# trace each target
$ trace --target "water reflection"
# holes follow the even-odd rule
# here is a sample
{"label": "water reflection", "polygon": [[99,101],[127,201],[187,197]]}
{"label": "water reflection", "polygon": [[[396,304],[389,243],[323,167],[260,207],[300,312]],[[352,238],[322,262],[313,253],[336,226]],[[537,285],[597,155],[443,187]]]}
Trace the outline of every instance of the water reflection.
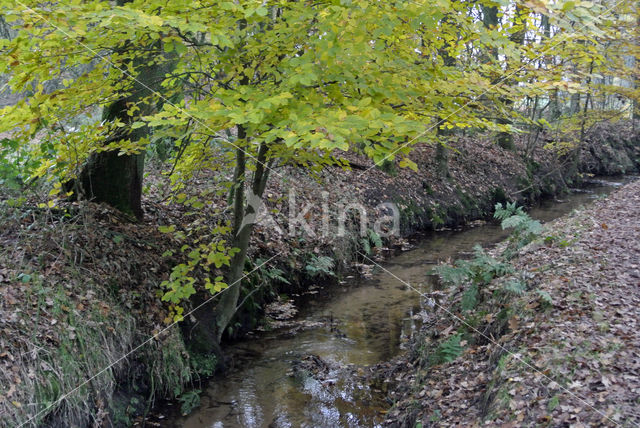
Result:
{"label": "water reflection", "polygon": [[[193,415],[168,422],[168,426],[201,427],[375,427],[381,420],[380,410],[387,407],[382,394],[353,382],[353,374],[357,367],[387,360],[396,355],[419,328],[427,309],[424,299],[402,282],[383,272],[374,272],[373,277],[334,287],[327,297],[301,312],[300,317],[315,323],[318,327],[298,332],[278,331],[236,345],[230,351],[235,354],[238,367],[225,378],[213,380],[204,395],[201,407]],[[401,254],[385,263],[385,268],[423,293],[434,288],[433,279],[427,273],[437,262],[471,253],[474,244],[490,245],[505,238],[507,234],[496,225],[488,224],[460,232],[448,231],[426,236],[415,249]],[[566,197],[562,202],[548,202],[530,212],[533,217],[546,221],[564,214],[613,188],[602,181],[598,187]],[[327,365],[319,374],[298,367],[311,354]]]}

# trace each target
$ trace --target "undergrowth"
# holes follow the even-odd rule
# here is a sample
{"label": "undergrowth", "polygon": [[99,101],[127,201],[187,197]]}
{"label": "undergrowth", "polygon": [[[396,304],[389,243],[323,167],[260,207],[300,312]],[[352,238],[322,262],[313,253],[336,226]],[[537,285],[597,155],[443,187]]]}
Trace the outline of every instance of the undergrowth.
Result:
{"label": "undergrowth", "polygon": [[[433,269],[431,273],[437,274],[445,285],[461,291],[453,301],[452,310],[459,311],[460,316],[456,331],[451,335],[442,339],[435,346],[423,347],[418,356],[424,367],[453,362],[464,352],[463,344],[469,342],[485,342],[488,334],[501,334],[505,329],[507,321],[518,309],[510,303],[513,299],[524,294],[528,289],[526,275],[515,271],[509,260],[513,258],[519,250],[541,235],[542,227],[538,221],[531,218],[521,207],[517,207],[515,203],[508,203],[504,206],[497,202],[494,217],[501,220],[502,229],[512,229],[503,251],[497,256],[490,255],[481,246],[475,245],[472,259],[460,259],[451,264],[443,264]],[[537,290],[539,298],[543,306],[551,304],[552,299],[547,293]],[[483,323],[495,319],[491,333],[485,328],[481,335],[477,334]],[[492,315],[497,309],[497,314]]]}
{"label": "undergrowth", "polygon": [[[52,211],[9,202],[0,202],[0,220],[5,227],[0,232],[0,329],[0,345],[7,351],[0,354],[0,426],[100,426],[109,422],[125,424],[131,422],[133,400],[140,401],[139,407],[144,408],[144,401],[155,396],[179,396],[190,383],[192,367],[178,331],[170,330],[129,357],[122,358],[152,335],[152,326],[160,321],[161,308],[148,303],[156,300],[149,274],[158,270],[151,257],[137,257],[142,251],[132,244],[140,241],[123,230],[111,230],[109,224],[95,222],[96,213]],[[135,314],[146,311],[146,319]],[[100,272],[110,272],[108,279]],[[123,393],[131,398],[121,399]]]}

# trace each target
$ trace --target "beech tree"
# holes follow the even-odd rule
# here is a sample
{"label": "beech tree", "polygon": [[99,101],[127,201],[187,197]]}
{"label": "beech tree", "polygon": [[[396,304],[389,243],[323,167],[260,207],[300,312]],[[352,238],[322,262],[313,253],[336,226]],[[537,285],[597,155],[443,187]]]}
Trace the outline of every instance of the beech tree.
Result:
{"label": "beech tree", "polygon": [[[141,220],[143,214],[141,204],[142,185],[144,168],[144,150],[124,155],[117,149],[103,151],[99,150],[91,154],[82,168],[75,191],[81,193],[83,197],[98,202],[104,202]],[[128,66],[127,62],[132,61],[131,68],[135,73],[135,78],[117,100],[103,109],[102,122],[123,124],[122,128],[116,128],[113,135],[105,134],[105,145],[114,140],[128,140],[135,144],[149,138],[149,127],[131,128],[131,123],[144,114],[152,113],[155,101],[154,90],[158,85],[164,69],[161,64],[156,63],[150,53],[159,55],[163,53],[151,45],[149,51],[143,53],[136,51],[134,60],[127,59],[123,65]]]}
{"label": "beech tree", "polygon": [[[19,31],[17,37],[0,41],[0,51],[7,60],[0,63],[0,73],[7,74],[12,91],[33,90],[33,95],[3,110],[0,131],[9,131],[39,160],[31,175],[52,180],[52,196],[63,191],[60,183],[77,177],[99,199],[117,195],[110,203],[139,216],[140,161],[148,145],[158,141],[175,141],[172,178],[178,201],[187,201],[195,210],[209,202],[205,195],[190,199],[182,192],[189,178],[202,169],[215,172],[234,172],[230,181],[219,177],[210,186],[229,195],[230,224],[219,224],[208,233],[210,240],[183,250],[188,261],[177,266],[164,284],[164,299],[174,305],[176,321],[182,318],[179,305],[203,288],[215,294],[228,288],[214,304],[211,331],[218,342],[237,308],[256,207],[247,200],[261,197],[269,179],[279,174],[278,167],[291,162],[317,169],[329,165],[349,167],[340,154],[351,150],[368,156],[375,165],[392,160],[402,167],[417,168],[408,156],[413,144],[434,143],[460,129],[490,130],[502,136],[517,131],[523,98],[560,90],[578,92],[570,70],[553,71],[554,75],[537,66],[541,51],[551,59],[568,58],[582,66],[592,62],[594,74],[602,64],[597,38],[611,37],[616,25],[597,16],[606,9],[590,2],[537,0],[520,4],[493,1],[463,2],[324,0],[313,2],[243,0],[239,1],[135,0],[115,4],[98,0],[53,2],[0,0],[7,22]],[[204,285],[195,284],[194,269],[209,272]],[[60,78],[62,85],[52,90],[45,89],[47,81]],[[532,24],[543,15],[548,19],[544,29]],[[546,32],[556,36],[539,40],[535,37]],[[486,12],[484,25],[477,10]],[[506,116],[490,117],[497,111]],[[590,37],[594,43],[580,43]]]}

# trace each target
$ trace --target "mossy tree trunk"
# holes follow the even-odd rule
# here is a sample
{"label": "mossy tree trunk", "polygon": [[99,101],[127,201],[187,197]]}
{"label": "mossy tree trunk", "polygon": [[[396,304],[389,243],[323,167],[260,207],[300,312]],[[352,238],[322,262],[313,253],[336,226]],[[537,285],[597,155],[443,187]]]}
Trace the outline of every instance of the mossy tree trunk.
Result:
{"label": "mossy tree trunk", "polygon": [[[89,200],[106,203],[139,220],[143,217],[141,202],[145,150],[137,154],[119,155],[119,149],[93,153],[80,173],[79,179],[80,191],[83,197]],[[148,127],[133,129],[128,127],[142,116],[149,114],[154,110],[157,100],[154,94],[163,76],[168,70],[167,64],[173,64],[162,56],[161,42],[151,43],[143,53],[136,54],[137,46],[132,41],[120,49],[121,53],[132,52],[136,55],[132,61],[136,74],[133,79],[127,72],[123,72],[123,79],[132,79],[129,90],[119,99],[103,110],[102,121],[112,122],[118,120],[125,124],[125,132],[108,138],[106,142],[124,140],[139,141],[149,135]],[[116,5],[121,6],[131,0],[118,0]],[[133,106],[137,107],[134,114],[129,114]],[[127,70],[126,63],[119,68]]]}
{"label": "mossy tree trunk", "polygon": [[118,151],[107,151],[91,155],[80,176],[80,181],[84,197],[95,202],[104,202],[127,214],[134,216],[138,220],[142,220],[143,214],[141,203],[142,186],[144,163],[144,153],[132,155],[118,156]]}
{"label": "mossy tree trunk", "polygon": [[[104,202],[127,214],[135,216],[139,221],[142,217],[141,199],[144,163],[144,150],[137,154],[125,155],[119,155],[119,150],[111,150],[92,154],[80,175],[79,179],[83,196],[88,199],[97,202]],[[141,65],[136,68],[139,72],[131,88],[130,93],[105,108],[102,118],[103,121],[111,122],[118,120],[126,125],[121,129],[129,129],[123,134],[112,137],[113,140],[129,140],[136,142],[149,135],[148,127],[133,129],[127,127],[144,115],[152,112],[153,108],[152,96],[153,92],[152,88],[157,86],[163,68],[157,65],[152,65]],[[149,60],[141,57],[133,62],[140,64],[147,64]],[[139,108],[134,115],[130,115],[129,111],[134,105]]]}

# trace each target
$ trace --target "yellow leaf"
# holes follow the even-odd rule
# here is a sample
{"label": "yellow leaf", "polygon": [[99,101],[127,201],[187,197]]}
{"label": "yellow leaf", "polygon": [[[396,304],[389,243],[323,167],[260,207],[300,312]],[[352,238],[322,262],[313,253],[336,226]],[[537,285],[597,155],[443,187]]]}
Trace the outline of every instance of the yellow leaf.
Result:
{"label": "yellow leaf", "polygon": [[144,18],[144,22],[149,26],[162,26],[164,22],[162,18],[159,16],[153,15],[151,16],[147,16]]}
{"label": "yellow leaf", "polygon": [[418,171],[417,164],[411,160],[407,158],[400,159],[399,166],[403,168],[406,167],[407,167],[416,172]]}

